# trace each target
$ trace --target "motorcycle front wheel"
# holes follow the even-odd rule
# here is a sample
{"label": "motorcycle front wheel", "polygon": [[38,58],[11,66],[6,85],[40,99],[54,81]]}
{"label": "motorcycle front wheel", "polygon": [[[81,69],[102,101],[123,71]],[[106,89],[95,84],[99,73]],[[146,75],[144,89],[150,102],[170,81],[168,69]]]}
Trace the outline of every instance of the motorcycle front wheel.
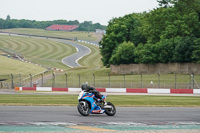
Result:
{"label": "motorcycle front wheel", "polygon": [[114,116],[116,112],[116,108],[115,107],[112,103],[108,102],[107,101],[107,105],[112,107],[110,108],[105,109],[105,113],[109,116]]}
{"label": "motorcycle front wheel", "polygon": [[77,107],[78,110],[80,114],[84,116],[88,116],[90,112],[89,104],[85,101],[81,101],[81,103],[80,101]]}

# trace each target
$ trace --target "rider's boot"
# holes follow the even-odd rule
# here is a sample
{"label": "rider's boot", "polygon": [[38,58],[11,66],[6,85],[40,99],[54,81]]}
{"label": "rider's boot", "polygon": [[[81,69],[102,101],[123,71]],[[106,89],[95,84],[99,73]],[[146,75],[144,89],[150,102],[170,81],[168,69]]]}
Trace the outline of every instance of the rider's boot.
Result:
{"label": "rider's boot", "polygon": [[95,99],[96,103],[96,105],[101,107],[102,109],[104,106],[104,105],[108,104],[102,100],[104,99]]}

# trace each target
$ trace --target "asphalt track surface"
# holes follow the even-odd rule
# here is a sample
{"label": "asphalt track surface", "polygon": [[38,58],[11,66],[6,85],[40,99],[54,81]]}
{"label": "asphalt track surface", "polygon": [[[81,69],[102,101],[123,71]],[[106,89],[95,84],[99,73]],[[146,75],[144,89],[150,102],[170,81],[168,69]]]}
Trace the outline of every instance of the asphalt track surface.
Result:
{"label": "asphalt track surface", "polygon": [[72,68],[76,67],[80,67],[82,65],[78,64],[78,60],[79,60],[83,57],[91,53],[91,50],[87,47],[77,43],[70,41],[57,39],[55,40],[72,46],[76,48],[77,52],[76,53],[66,57],[62,59],[62,63]]}
{"label": "asphalt track surface", "polygon": [[76,124],[86,124],[90,123],[94,124],[105,123],[150,123],[158,124],[165,123],[167,124],[172,123],[178,123],[180,122],[185,123],[189,122],[196,123],[200,123],[200,108],[198,107],[116,107],[117,111],[116,115],[114,116],[108,116],[105,114],[100,114],[102,115],[97,114],[93,114],[86,117],[80,115],[78,111],[76,106],[0,106],[0,122],[56,122],[64,122]]}
{"label": "asphalt track surface", "polygon": [[46,132],[53,131],[53,133],[62,132],[72,132],[77,133],[88,132],[108,132],[112,133],[121,132],[126,133],[130,132],[139,133],[153,133],[166,132],[177,133],[175,132],[184,133],[188,132],[194,133],[198,133],[200,130],[200,108],[196,107],[139,107],[116,107],[117,111],[116,116],[108,116],[105,114],[92,114],[88,116],[81,116],[78,112],[76,106],[0,106],[0,131],[7,132]]}

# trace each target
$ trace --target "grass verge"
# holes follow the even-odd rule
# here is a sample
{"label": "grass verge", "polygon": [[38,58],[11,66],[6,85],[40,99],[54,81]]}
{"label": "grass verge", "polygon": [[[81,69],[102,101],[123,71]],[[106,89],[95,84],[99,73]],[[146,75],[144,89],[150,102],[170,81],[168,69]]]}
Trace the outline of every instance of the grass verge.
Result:
{"label": "grass verge", "polygon": [[64,70],[69,69],[69,67],[68,67],[61,62],[61,60],[65,57],[70,55],[74,53],[76,53],[76,49],[73,46],[62,43],[47,39],[36,38],[20,37],[12,36],[0,35],[0,48],[1,48],[10,53],[11,53],[23,56],[25,59],[26,60],[48,67],[63,69]]}
{"label": "grass verge", "polygon": [[[165,107],[200,107],[200,97],[198,96],[139,96],[131,95],[121,96],[109,95],[106,101],[112,102],[115,106],[136,106]],[[17,95],[4,94],[0,95],[0,105],[24,105],[28,106],[32,105],[47,106],[61,106],[70,105],[75,106],[78,104],[77,95],[21,95]]]}
{"label": "grass verge", "polygon": [[30,73],[33,74],[38,74],[38,73],[46,71],[47,69],[44,68],[36,65],[34,64],[27,63],[17,60],[11,59],[7,57],[3,56],[0,55],[0,62],[1,60],[0,67],[0,72],[2,75],[5,74],[17,74],[21,73],[22,75]]}
{"label": "grass verge", "polygon": [[49,31],[42,29],[26,28],[14,28],[12,29],[5,29],[0,31],[2,31],[14,33],[26,34],[33,35],[49,36],[54,37],[59,37],[72,39],[77,38],[81,40],[92,41],[98,40],[96,39],[98,38],[94,32],[85,32],[77,31],[73,32],[59,31]]}

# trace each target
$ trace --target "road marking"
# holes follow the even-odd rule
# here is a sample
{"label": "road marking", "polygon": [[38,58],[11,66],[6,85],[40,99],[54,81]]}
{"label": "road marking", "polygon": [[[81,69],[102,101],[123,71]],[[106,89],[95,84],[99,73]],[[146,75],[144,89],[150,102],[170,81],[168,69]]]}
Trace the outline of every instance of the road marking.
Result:
{"label": "road marking", "polygon": [[[55,40],[63,43],[64,43],[68,45],[70,45],[74,47],[75,47],[77,52],[62,59],[62,63],[70,67],[71,68],[78,67],[82,66],[78,63],[79,60],[85,56],[90,54],[91,53],[91,49],[86,46],[82,45],[83,44],[76,43],[69,41],[65,41],[67,40],[63,41]],[[85,48],[89,50],[89,53],[84,53],[84,55],[83,55],[77,59],[76,59],[74,63],[76,63],[74,64],[78,66],[72,66],[64,62],[64,60],[79,53],[80,51],[80,50],[77,46],[77,45]]]}
{"label": "road marking", "polygon": [[109,131],[107,132],[112,131],[116,131],[114,130],[105,129],[101,128],[98,128],[86,126],[71,126],[67,128],[70,128],[77,129],[91,131]]}

